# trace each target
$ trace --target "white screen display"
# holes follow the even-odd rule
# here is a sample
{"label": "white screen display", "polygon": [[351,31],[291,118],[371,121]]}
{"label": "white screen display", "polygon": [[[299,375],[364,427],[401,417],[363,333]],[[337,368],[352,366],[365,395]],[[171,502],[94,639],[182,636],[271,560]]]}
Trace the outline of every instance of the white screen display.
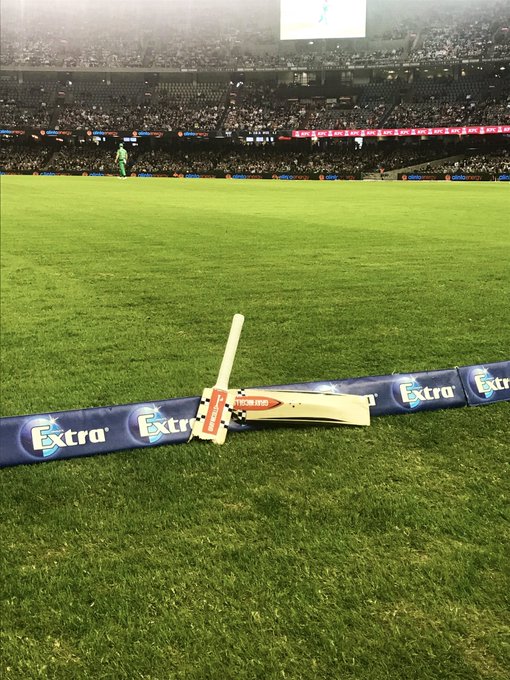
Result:
{"label": "white screen display", "polygon": [[284,40],[339,38],[357,38],[366,36],[366,0],[281,0],[281,15],[280,38]]}

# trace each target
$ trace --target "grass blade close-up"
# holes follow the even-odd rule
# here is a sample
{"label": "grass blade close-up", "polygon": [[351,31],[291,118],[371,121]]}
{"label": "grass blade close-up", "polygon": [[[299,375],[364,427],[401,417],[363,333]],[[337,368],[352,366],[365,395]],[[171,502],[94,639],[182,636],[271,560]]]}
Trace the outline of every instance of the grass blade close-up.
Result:
{"label": "grass blade close-up", "polygon": [[[507,680],[510,676],[510,543],[509,476],[510,404],[373,418],[370,428],[292,426],[228,435],[224,447],[198,442],[1,469],[1,631],[0,676],[13,679],[240,680],[284,678],[295,680]],[[378,183],[136,179],[6,176],[1,178],[2,224],[1,416],[9,416],[195,396],[215,381],[233,313],[243,313],[245,320],[229,386],[274,385],[431,370],[502,361],[510,359],[508,187],[501,183]]]}

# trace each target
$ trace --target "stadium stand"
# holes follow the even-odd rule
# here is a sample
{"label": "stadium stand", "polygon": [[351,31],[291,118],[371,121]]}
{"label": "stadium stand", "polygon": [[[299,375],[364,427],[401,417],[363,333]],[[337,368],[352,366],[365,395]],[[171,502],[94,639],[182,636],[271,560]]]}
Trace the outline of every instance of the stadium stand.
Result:
{"label": "stadium stand", "polygon": [[388,102],[375,100],[362,105],[357,105],[349,109],[341,108],[333,104],[329,105],[325,104],[320,106],[311,112],[308,121],[308,127],[315,129],[358,129],[375,128],[380,127],[382,121],[389,108]]}
{"label": "stadium stand", "polygon": [[63,148],[53,155],[44,168],[47,171],[61,172],[80,171],[107,173],[115,173],[116,169],[114,161],[114,154],[105,152],[105,150],[88,146],[89,147],[67,147]]}
{"label": "stadium stand", "polygon": [[307,112],[305,107],[296,100],[285,99],[284,94],[276,88],[268,84],[251,83],[239,89],[238,97],[231,104],[226,117],[225,126],[226,130],[248,130],[254,132],[265,130],[274,131],[280,129],[296,129],[300,126],[305,124]]}
{"label": "stadium stand", "polygon": [[208,151],[200,150],[193,153],[188,150],[180,152],[149,152],[138,157],[133,167],[133,172],[153,172],[208,173],[221,172],[233,174],[265,174],[282,173],[305,174],[333,173],[347,175],[375,172],[382,164],[387,169],[398,168],[423,159],[423,153],[429,159],[442,156],[445,152],[438,148],[425,151],[415,148],[395,147],[390,144],[388,149],[382,149],[376,146],[366,147],[361,151],[345,144],[333,144],[330,148],[323,150],[316,149],[288,150],[267,145],[224,150]]}
{"label": "stadium stand", "polygon": [[163,83],[157,88],[154,104],[143,113],[140,122],[142,128],[147,128],[157,124],[157,129],[215,129],[221,126],[226,107],[227,87],[221,83],[212,83]]}
{"label": "stadium stand", "polygon": [[[423,62],[442,60],[449,60],[468,59],[492,56],[495,35],[500,31],[503,26],[508,26],[508,4],[504,2],[495,2],[490,5],[469,7],[463,4],[456,7],[446,2],[444,10],[434,14],[424,26],[421,32],[420,45],[413,53],[413,57]],[[502,50],[503,57],[506,52]]]}
{"label": "stadium stand", "polygon": [[433,101],[412,104],[402,103],[395,107],[386,123],[389,127],[444,126],[449,126],[473,124],[507,124],[510,120],[510,105],[490,100],[480,102],[451,103],[445,102],[440,103]]}
{"label": "stadium stand", "polygon": [[50,123],[51,109],[54,103],[56,88],[56,82],[34,82],[25,84],[0,83],[0,125],[4,126],[25,127],[45,127]]}
{"label": "stadium stand", "polygon": [[[117,18],[116,26],[106,30],[89,17],[84,18],[78,31],[64,23],[57,32],[51,12],[38,17],[21,32],[16,21],[7,22],[2,37],[2,65],[40,66],[66,68],[185,69],[209,70],[314,68],[325,69],[353,66],[393,65],[407,58],[424,63],[438,63],[479,58],[508,58],[510,54],[508,5],[505,1],[469,6],[436,0],[424,7],[416,6],[407,10],[407,17],[392,16],[396,25],[371,36],[372,40],[335,44],[296,45],[294,50],[280,47],[277,33],[274,28],[274,14],[264,16],[262,7],[257,14],[254,8],[253,17],[240,28],[223,16],[206,16],[200,2],[189,3],[184,18],[169,6],[165,11],[159,6],[160,19],[156,23],[152,12],[138,14],[135,23],[129,15]],[[380,12],[384,16],[384,1]]]}
{"label": "stadium stand", "polygon": [[[293,90],[262,83],[249,83],[238,89],[236,98],[227,103],[228,87],[222,83],[164,83],[154,88],[143,82],[119,83],[96,83],[62,86],[54,82],[0,86],[0,125],[33,128],[53,126],[63,130],[97,129],[120,130],[140,129],[145,130],[213,129],[242,130],[253,132],[298,129],[354,129],[386,127],[404,127],[479,124],[510,124],[510,91],[507,83],[499,88],[497,97],[492,95],[490,80],[436,84],[418,81],[415,86],[408,86],[405,101],[397,94],[398,88],[372,85],[362,88],[347,105],[338,98],[316,97],[309,99],[305,90]],[[387,92],[385,97],[376,94]]]}
{"label": "stadium stand", "polygon": [[62,129],[87,129],[91,127],[106,129],[160,129],[171,130],[181,128],[216,128],[219,124],[224,111],[227,87],[220,83],[207,83],[199,85],[188,83],[166,83],[154,89],[143,83],[90,84],[67,88],[67,98],[73,100],[71,104],[67,104],[59,108],[57,116],[57,128]]}
{"label": "stadium stand", "polygon": [[[391,171],[447,156],[447,142],[433,146],[366,144],[361,151],[352,146],[281,148],[277,136],[296,129],[319,130],[510,124],[510,63],[510,14],[506,1],[461,7],[447,0],[432,0],[426,7],[408,6],[398,15],[391,0],[382,0],[374,6],[373,29],[368,38],[349,41],[279,41],[274,18],[254,5],[245,18],[203,14],[205,0],[197,0],[176,11],[161,5],[158,21],[138,10],[136,17],[122,17],[113,29],[84,14],[79,27],[70,32],[72,8],[62,18],[42,13],[23,23],[23,32],[15,20],[2,22],[2,80],[0,84],[0,129],[26,129],[34,132],[91,131],[161,131],[180,135],[202,131],[215,132],[229,140],[224,146],[166,147],[153,141],[150,150],[143,145],[131,151],[132,172],[225,172],[258,173],[297,172],[372,173],[382,166]],[[70,145],[28,149],[7,147],[13,158],[7,163],[6,150],[1,152],[4,165],[24,171],[112,172],[111,153],[101,145],[77,144],[75,132]],[[244,145],[244,136],[269,134],[272,145]],[[501,165],[505,159],[488,155],[476,167]]]}
{"label": "stadium stand", "polygon": [[15,147],[14,144],[8,144],[4,146],[0,146],[0,169],[5,172],[24,171],[37,171],[45,167],[48,158],[51,154],[51,150],[46,148]]}
{"label": "stadium stand", "polygon": [[[283,173],[304,174],[333,173],[349,175],[376,172],[382,165],[387,171],[448,156],[448,145],[436,144],[428,146],[392,143],[367,145],[361,150],[351,143],[334,142],[325,148],[303,146],[295,147],[264,145],[233,147],[218,146],[213,149],[196,146],[176,146],[146,150],[130,149],[130,173],[195,173],[264,174]],[[55,148],[47,145],[29,148],[15,148],[11,142],[0,151],[0,168],[5,171],[87,172],[116,173],[114,161],[115,148],[91,144],[79,145],[71,144]]]}
{"label": "stadium stand", "polygon": [[[266,174],[281,173],[306,174],[333,173],[343,175],[369,175],[384,167],[386,172],[411,167],[427,172],[450,174],[457,172],[494,174],[499,173],[510,173],[510,147],[497,145],[487,149],[485,145],[475,151],[455,142],[445,143],[416,144],[388,143],[367,145],[360,150],[345,142],[338,142],[324,149],[262,145],[256,146],[203,148],[199,146],[162,148],[143,150],[130,149],[130,172],[157,174],[211,174],[215,173],[236,174]],[[22,147],[10,143],[0,147],[0,170],[7,172],[26,171],[108,173],[116,175],[115,148],[89,144],[60,146],[57,150],[50,146]],[[456,160],[430,165],[432,161],[453,155]]]}
{"label": "stadium stand", "polygon": [[57,110],[55,127],[59,129],[86,129],[90,127],[114,129],[131,127],[145,98],[145,88],[144,83],[135,82],[119,83],[90,82],[75,85],[71,82],[60,91],[65,103],[60,105]]}
{"label": "stadium stand", "polygon": [[432,171],[446,174],[463,173],[472,174],[476,173],[489,174],[510,173],[510,151],[506,150],[496,151],[491,153],[481,152],[477,154],[470,153],[457,161],[439,164],[432,166],[428,164],[423,168],[427,171]]}

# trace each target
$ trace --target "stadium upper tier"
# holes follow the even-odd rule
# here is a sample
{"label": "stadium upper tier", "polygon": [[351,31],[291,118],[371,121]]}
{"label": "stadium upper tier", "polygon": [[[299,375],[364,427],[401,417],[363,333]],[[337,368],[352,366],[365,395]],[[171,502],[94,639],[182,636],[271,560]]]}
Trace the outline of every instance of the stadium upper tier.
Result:
{"label": "stadium upper tier", "polygon": [[[391,0],[383,1],[373,4],[382,6],[369,15],[369,38],[354,40],[302,41],[280,41],[277,17],[274,12],[266,16],[252,8],[253,16],[226,17],[220,14],[204,17],[197,5],[189,2],[181,17],[162,14],[158,17],[141,13],[137,17],[119,16],[111,25],[86,15],[74,20],[59,16],[56,21],[50,14],[24,16],[21,22],[15,15],[3,17],[1,66],[58,68],[63,69],[105,69],[196,70],[201,71],[259,69],[291,70],[296,69],[322,70],[392,65],[400,63],[451,63],[468,59],[510,59],[510,4],[505,0],[472,6],[461,3],[431,1],[426,8],[401,6],[400,11]],[[379,24],[386,25],[387,30],[378,32]]]}

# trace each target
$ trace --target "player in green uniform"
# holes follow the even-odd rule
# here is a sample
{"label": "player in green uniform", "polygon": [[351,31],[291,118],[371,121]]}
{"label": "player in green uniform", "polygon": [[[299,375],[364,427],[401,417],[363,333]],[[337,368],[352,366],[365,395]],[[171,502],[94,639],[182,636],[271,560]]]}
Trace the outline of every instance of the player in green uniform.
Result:
{"label": "player in green uniform", "polygon": [[127,152],[124,148],[122,143],[120,143],[119,148],[116,154],[115,161],[119,167],[119,178],[126,179],[126,165],[128,160],[128,156]]}

